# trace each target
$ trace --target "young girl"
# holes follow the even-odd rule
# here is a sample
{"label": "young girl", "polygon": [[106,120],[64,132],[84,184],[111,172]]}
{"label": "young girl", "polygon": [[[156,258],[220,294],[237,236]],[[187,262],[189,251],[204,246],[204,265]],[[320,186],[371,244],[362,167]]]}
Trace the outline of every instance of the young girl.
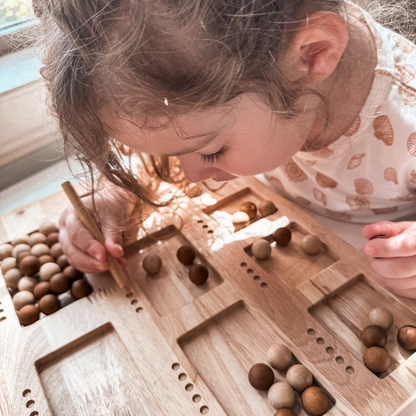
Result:
{"label": "young girl", "polygon": [[[416,227],[413,222],[377,222],[380,218],[396,219],[416,212],[416,45],[378,24],[364,10],[342,0],[163,0],[140,1],[96,0],[37,0],[35,8],[46,45],[42,73],[49,88],[53,112],[58,119],[68,154],[73,152],[92,169],[99,170],[102,191],[95,198],[95,207],[101,219],[108,252],[124,264],[121,227],[133,209],[135,197],[152,204],[155,200],[156,179],[180,184],[183,178],[176,162],[180,161],[186,179],[194,183],[209,178],[219,181],[265,173],[266,178],[297,201],[320,213],[339,220],[374,223],[363,228],[364,238],[382,235],[388,238],[371,240],[365,247],[372,267],[384,285],[401,296],[416,297]],[[107,270],[106,251],[82,226],[71,207],[62,214],[60,236],[63,249],[74,266],[86,272]],[[119,152],[127,148],[141,153],[146,168],[137,176],[124,164]]]}

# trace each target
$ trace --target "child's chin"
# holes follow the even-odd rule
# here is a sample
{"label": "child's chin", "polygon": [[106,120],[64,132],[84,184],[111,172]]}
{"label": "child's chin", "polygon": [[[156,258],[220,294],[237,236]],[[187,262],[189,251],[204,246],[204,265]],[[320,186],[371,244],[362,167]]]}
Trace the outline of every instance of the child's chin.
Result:
{"label": "child's chin", "polygon": [[225,182],[236,179],[239,177],[237,176],[226,173],[219,175],[214,175],[211,179],[215,181],[216,182]]}

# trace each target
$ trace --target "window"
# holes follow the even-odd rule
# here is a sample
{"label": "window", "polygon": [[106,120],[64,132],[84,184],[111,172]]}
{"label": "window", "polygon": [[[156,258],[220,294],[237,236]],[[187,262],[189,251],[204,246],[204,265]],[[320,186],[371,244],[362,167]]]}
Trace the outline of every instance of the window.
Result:
{"label": "window", "polygon": [[32,12],[31,2],[24,0],[0,0],[0,36],[1,32],[26,23],[34,19],[33,10]]}

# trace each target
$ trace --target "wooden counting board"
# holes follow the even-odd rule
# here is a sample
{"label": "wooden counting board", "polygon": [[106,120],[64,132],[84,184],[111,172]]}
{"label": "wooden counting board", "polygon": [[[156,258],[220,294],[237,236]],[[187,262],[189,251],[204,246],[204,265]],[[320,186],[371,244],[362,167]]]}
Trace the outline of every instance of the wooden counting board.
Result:
{"label": "wooden counting board", "polygon": [[[173,209],[183,219],[183,226],[179,231],[171,224],[156,237],[143,235],[126,249],[129,292],[119,289],[109,273],[87,275],[94,289],[93,293],[26,327],[20,327],[4,278],[0,277],[0,407],[3,416],[95,415],[100,416],[187,416],[205,414],[223,416],[272,416],[275,411],[267,401],[267,392],[259,392],[250,386],[247,375],[252,364],[266,362],[266,351],[272,344],[283,343],[291,350],[295,362],[304,364],[314,374],[314,384],[324,388],[330,399],[327,416],[353,415],[370,416],[397,415],[414,397],[416,390],[416,357],[398,347],[396,336],[399,327],[416,322],[416,302],[391,295],[374,281],[365,256],[331,233],[294,206],[255,179],[238,179],[214,191],[201,184],[202,195],[181,200]],[[363,365],[364,346],[360,340],[360,333],[368,323],[368,311],[377,306],[386,306],[394,315],[394,325],[388,332],[388,343],[385,348],[391,357],[391,367],[384,373],[376,375]],[[0,217],[0,243],[9,242],[15,234],[33,232],[44,219],[57,218],[68,203],[63,193],[59,193]],[[266,218],[256,217],[247,228],[234,234],[230,217],[244,201],[252,201],[257,205],[264,199],[271,199],[279,210]],[[209,268],[209,279],[203,286],[196,286],[188,280],[188,268],[177,261],[176,251],[183,244],[191,244],[197,251],[197,259]],[[272,242],[271,233],[284,225],[292,230],[292,240],[286,248],[272,244],[271,258],[257,261],[251,253],[251,243],[263,237]],[[305,234],[315,234],[324,244],[317,256],[308,256],[300,249],[300,241]],[[142,269],[143,256],[151,253],[160,255],[164,261],[161,271],[152,277]],[[306,416],[296,392],[295,414]],[[275,371],[276,380],[285,381],[285,373]]]}

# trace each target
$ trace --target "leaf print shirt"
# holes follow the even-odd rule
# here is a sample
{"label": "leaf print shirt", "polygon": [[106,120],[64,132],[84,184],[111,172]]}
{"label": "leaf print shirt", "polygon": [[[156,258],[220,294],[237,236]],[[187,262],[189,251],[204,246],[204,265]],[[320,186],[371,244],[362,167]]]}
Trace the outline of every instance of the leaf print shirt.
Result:
{"label": "leaf print shirt", "polygon": [[265,178],[275,187],[294,200],[320,214],[339,220],[368,223],[375,222],[381,219],[388,220],[396,219],[416,213],[416,46],[401,36],[378,24],[366,13],[361,11],[373,35],[377,50],[377,63],[373,85],[359,116],[342,137],[327,147],[315,152],[299,152],[287,162],[273,171],[264,174]]}

